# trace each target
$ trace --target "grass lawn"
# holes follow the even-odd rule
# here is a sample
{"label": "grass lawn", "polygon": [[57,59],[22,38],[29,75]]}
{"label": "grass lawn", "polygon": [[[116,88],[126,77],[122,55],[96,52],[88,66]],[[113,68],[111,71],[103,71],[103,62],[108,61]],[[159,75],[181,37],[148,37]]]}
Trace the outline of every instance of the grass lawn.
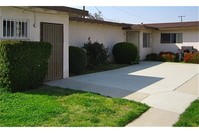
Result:
{"label": "grass lawn", "polygon": [[[104,71],[116,69],[124,67],[129,66],[129,64],[120,64],[110,63],[106,63],[108,64],[99,65],[93,68],[88,69],[88,68],[83,72],[80,74],[78,75],[81,75],[86,74],[99,72]],[[77,75],[71,74],[69,75],[71,76],[75,76]]]}
{"label": "grass lawn", "polygon": [[124,126],[139,116],[150,108],[146,105],[132,101],[127,100],[118,98],[112,98],[103,96],[96,94],[91,93],[56,87],[49,87],[45,86],[38,89],[26,92],[20,93],[0,93],[0,126],[5,127],[16,126],[14,127],[23,126],[37,126],[58,127],[62,126],[73,127],[80,127],[107,126]]}
{"label": "grass lawn", "polygon": [[193,101],[191,105],[187,108],[183,114],[181,114],[179,119],[177,123],[175,124],[174,125],[174,126],[181,127],[181,126],[186,127],[198,127],[199,125],[199,100],[194,100],[196,101]]}

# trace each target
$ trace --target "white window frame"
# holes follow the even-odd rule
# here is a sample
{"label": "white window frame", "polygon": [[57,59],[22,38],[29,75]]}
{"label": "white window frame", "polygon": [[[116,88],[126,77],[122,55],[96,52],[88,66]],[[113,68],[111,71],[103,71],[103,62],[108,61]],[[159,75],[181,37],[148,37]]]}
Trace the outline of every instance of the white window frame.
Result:
{"label": "white window frame", "polygon": [[[151,48],[151,33],[146,33],[148,32],[144,33],[143,34],[143,48]],[[144,38],[144,34],[146,34],[146,38]],[[147,41],[144,41],[145,40]],[[145,45],[145,43],[146,43],[146,44]]]}
{"label": "white window frame", "polygon": [[[27,19],[23,19],[7,18],[2,18],[2,39],[13,39],[26,40],[30,38],[30,21]],[[10,25],[10,28],[7,25],[9,21]],[[4,27],[4,22],[6,22],[6,27]],[[7,33],[8,31],[8,27],[9,29],[9,34]],[[13,28],[15,29],[10,29],[12,28]],[[11,25],[12,22],[12,27]],[[7,29],[4,29],[5,28]]]}
{"label": "white window frame", "polygon": [[[170,44],[183,43],[183,33],[161,33],[160,36],[160,43],[163,44]],[[162,37],[163,34],[168,34],[169,35],[169,39],[168,42],[163,42]]]}

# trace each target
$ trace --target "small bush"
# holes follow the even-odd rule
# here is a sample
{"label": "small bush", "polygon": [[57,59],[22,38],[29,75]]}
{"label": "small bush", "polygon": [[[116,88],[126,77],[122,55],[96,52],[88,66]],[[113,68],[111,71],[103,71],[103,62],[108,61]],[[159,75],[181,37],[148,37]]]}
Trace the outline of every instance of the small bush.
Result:
{"label": "small bush", "polygon": [[88,67],[92,67],[97,65],[104,64],[107,62],[108,54],[108,48],[105,48],[103,44],[103,43],[94,42],[93,44],[90,39],[91,38],[89,38],[87,43],[84,44],[83,49],[85,49],[88,61]]}
{"label": "small bush", "polygon": [[174,62],[175,58],[176,57],[172,54],[164,54],[161,56],[164,61],[169,62]]}
{"label": "small bush", "polygon": [[140,57],[137,53],[136,60],[135,58],[134,64],[139,64],[140,62]]}
{"label": "small bush", "polygon": [[179,60],[179,56],[177,52],[176,54],[172,52],[160,52],[159,54],[159,58],[160,57],[162,61],[171,62],[177,62]]}
{"label": "small bush", "polygon": [[69,48],[69,69],[70,73],[77,74],[79,74],[85,70],[87,62],[87,59],[85,51],[82,48],[71,46]]}
{"label": "small bush", "polygon": [[13,92],[20,91],[24,91],[38,87],[43,81],[47,73],[48,67],[48,62],[51,52],[51,47],[52,47],[49,43],[39,42],[17,41],[1,41],[0,44],[0,88],[3,88],[3,91],[9,91]]}
{"label": "small bush", "polygon": [[126,42],[122,42],[118,43],[113,46],[113,50],[112,50],[114,58],[116,63],[123,64],[134,64],[135,62],[136,61],[136,63],[138,63],[140,62],[135,60],[137,60],[139,59],[137,48],[134,44]]}
{"label": "small bush", "polygon": [[159,55],[155,53],[150,53],[152,54],[148,54],[146,57],[146,60],[149,61],[159,61],[160,59]]}
{"label": "small bush", "polygon": [[183,57],[184,62],[188,63],[192,63],[199,64],[199,53],[184,53],[184,59]]}

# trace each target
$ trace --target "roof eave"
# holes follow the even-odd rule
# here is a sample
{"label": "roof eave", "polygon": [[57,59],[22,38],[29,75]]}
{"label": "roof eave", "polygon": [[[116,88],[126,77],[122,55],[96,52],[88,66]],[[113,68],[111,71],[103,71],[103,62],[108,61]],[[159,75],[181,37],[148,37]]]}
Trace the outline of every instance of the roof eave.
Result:
{"label": "roof eave", "polygon": [[99,24],[110,25],[115,26],[126,27],[131,25],[132,24],[120,23],[112,22],[100,20],[92,19],[85,18],[75,17],[70,17],[69,20],[70,21],[82,22],[87,23],[92,23]]}
{"label": "roof eave", "polygon": [[176,30],[189,29],[199,29],[199,27],[197,26],[190,26],[188,27],[162,27],[158,29],[161,30],[172,30],[172,29]]}
{"label": "roof eave", "polygon": [[70,14],[75,14],[79,16],[88,16],[89,13],[87,12],[89,11],[77,9],[68,7],[60,6],[35,6],[33,7],[39,8],[51,10],[59,11],[64,12],[68,12]]}

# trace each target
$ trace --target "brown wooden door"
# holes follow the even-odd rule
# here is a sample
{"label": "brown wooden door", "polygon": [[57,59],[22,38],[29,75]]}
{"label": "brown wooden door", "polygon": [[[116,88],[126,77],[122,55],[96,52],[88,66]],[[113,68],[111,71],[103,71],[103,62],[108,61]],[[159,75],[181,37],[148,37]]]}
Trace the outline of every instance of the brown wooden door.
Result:
{"label": "brown wooden door", "polygon": [[62,24],[44,23],[42,21],[41,26],[41,38],[40,40],[44,42],[48,42],[52,44],[53,47],[52,48],[51,56],[49,62],[48,69],[48,73],[45,80],[47,81],[49,80],[53,80],[63,78],[63,26]]}

